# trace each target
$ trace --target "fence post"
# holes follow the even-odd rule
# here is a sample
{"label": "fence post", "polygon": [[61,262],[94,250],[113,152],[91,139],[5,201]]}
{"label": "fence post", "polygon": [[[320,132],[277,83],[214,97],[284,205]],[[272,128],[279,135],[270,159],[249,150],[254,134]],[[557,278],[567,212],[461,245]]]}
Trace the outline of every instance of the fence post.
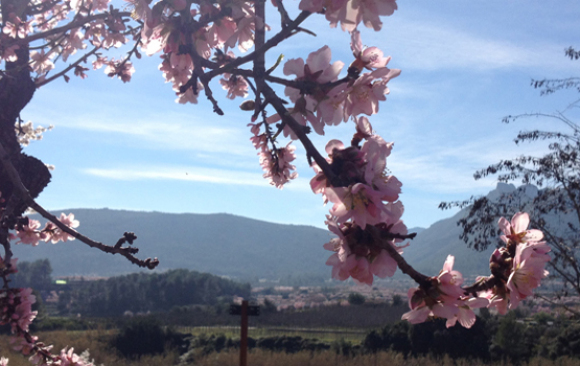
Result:
{"label": "fence post", "polygon": [[248,301],[243,299],[241,309],[241,327],[240,350],[240,366],[247,366],[247,358],[248,338],[247,340],[248,334]]}

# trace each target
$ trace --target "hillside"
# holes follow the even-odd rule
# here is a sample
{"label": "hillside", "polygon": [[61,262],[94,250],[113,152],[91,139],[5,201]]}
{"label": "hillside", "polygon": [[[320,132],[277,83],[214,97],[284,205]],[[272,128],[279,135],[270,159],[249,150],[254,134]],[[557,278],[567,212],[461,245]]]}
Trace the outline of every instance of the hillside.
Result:
{"label": "hillside", "polygon": [[[161,263],[156,271],[181,268],[244,279],[253,278],[276,278],[293,274],[315,274],[329,276],[329,269],[324,265],[329,253],[321,246],[331,238],[329,231],[313,227],[270,223],[227,214],[171,214],[155,212],[139,212],[104,209],[72,209],[65,212],[73,212],[80,223],[79,230],[93,239],[112,245],[126,231],[134,231],[138,237],[135,244],[140,250],[138,256],[142,258],[158,257]],[[30,261],[48,257],[54,269],[53,276],[84,275],[109,276],[137,272],[137,268],[122,257],[105,254],[76,241],[54,244],[43,243],[34,248],[23,245],[14,246],[14,255],[22,260]]]}
{"label": "hillside", "polygon": [[[140,212],[104,209],[72,209],[64,211],[74,213],[81,223],[79,230],[90,237],[112,245],[124,231],[133,231],[138,235],[136,246],[140,249],[139,258],[158,257],[160,261],[159,271],[182,268],[245,280],[272,279],[306,276],[318,276],[324,279],[330,278],[330,268],[324,264],[331,253],[321,247],[332,237],[327,230],[307,226],[275,224],[227,214],[173,214],[154,212]],[[488,263],[493,247],[481,253],[468,248],[459,238],[461,229],[455,224],[464,212],[460,212],[452,217],[436,222],[427,229],[411,228],[409,232],[418,232],[417,236],[405,250],[404,257],[418,270],[429,275],[437,275],[448,254],[456,256],[456,268],[467,277],[489,274]],[[42,243],[36,248],[20,245],[14,246],[15,255],[22,260],[30,261],[48,257],[53,265],[55,276],[76,275],[109,276],[137,272],[137,268],[121,257],[107,255],[76,241],[54,245]],[[503,192],[515,189],[512,185],[500,184],[487,196],[491,198]]]}

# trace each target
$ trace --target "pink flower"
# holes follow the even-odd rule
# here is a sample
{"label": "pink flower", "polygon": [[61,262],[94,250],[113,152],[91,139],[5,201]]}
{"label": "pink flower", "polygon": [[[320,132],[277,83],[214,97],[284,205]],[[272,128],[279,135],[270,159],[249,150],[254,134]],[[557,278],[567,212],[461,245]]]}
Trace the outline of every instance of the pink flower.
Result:
{"label": "pink flower", "polygon": [[342,122],[347,120],[344,114],[344,106],[347,94],[346,93],[347,88],[346,84],[341,84],[332,89],[320,100],[316,109],[317,117],[327,125],[338,125]]}
{"label": "pink flower", "polygon": [[385,142],[379,135],[371,135],[367,139],[360,152],[366,153],[365,158],[368,161],[365,169],[365,180],[370,185],[378,192],[383,200],[393,202],[397,200],[401,191],[402,183],[395,177],[391,175],[387,175],[385,171],[387,163],[387,157],[389,156],[394,144]]}
{"label": "pink flower", "polygon": [[551,249],[543,242],[535,243],[519,244],[516,248],[516,253],[513,263],[513,270],[507,282],[507,287],[510,292],[510,309],[517,307],[520,301],[533,294],[533,290],[540,286],[541,280],[549,274],[545,269],[545,265],[551,259],[547,253]]}
{"label": "pink flower", "polygon": [[456,301],[459,297],[463,295],[463,291],[460,286],[462,285],[463,281],[462,275],[459,271],[453,270],[454,256],[449,255],[446,260],[444,264],[443,268],[437,278],[438,282],[437,288],[440,294],[440,296],[448,302]]}
{"label": "pink flower", "polygon": [[133,67],[132,63],[128,61],[124,62],[114,61],[116,60],[110,60],[108,64],[104,71],[109,77],[118,76],[124,83],[130,81],[133,73],[135,72],[135,68]]}
{"label": "pink flower", "polygon": [[18,303],[12,316],[12,320],[11,324],[13,332],[17,332],[16,331],[17,326],[24,331],[28,331],[28,328],[37,314],[37,311],[32,311],[31,307],[36,301],[35,295],[32,295],[32,289],[28,288],[24,289],[19,289],[18,299]]}
{"label": "pink flower", "polygon": [[15,62],[17,59],[16,50],[20,47],[17,45],[6,46],[6,41],[4,40],[2,35],[0,33],[0,60],[4,60],[10,62]]}
{"label": "pink flower", "polygon": [[351,253],[350,249],[342,232],[336,219],[338,218],[327,215],[327,221],[324,222],[327,224],[329,230],[338,237],[332,239],[322,247],[326,248],[325,249],[336,252],[339,260],[342,262],[346,262],[347,258]]}
{"label": "pink flower", "polygon": [[248,94],[248,85],[245,79],[240,76],[232,75],[225,73],[220,81],[223,89],[227,91],[227,98],[234,100],[237,97],[246,97]]}
{"label": "pink flower", "polygon": [[456,316],[452,318],[448,318],[446,325],[447,328],[451,327],[455,325],[457,321],[464,327],[468,329],[472,327],[476,320],[476,316],[472,309],[486,307],[490,304],[488,298],[476,297],[464,301],[459,305],[458,310]]}
{"label": "pink flower", "polygon": [[499,225],[504,234],[500,237],[507,245],[511,241],[516,244],[523,243],[530,241],[540,241],[543,237],[543,233],[539,230],[533,229],[527,230],[530,221],[528,213],[517,212],[513,217],[510,224],[504,217],[499,219]]}
{"label": "pink flower", "polygon": [[[330,91],[315,87],[311,88],[307,94],[295,88],[289,87],[285,87],[285,93],[295,105],[291,112],[293,117],[301,124],[306,125],[306,121],[310,122],[315,131],[319,134],[324,135],[324,123],[331,124],[338,124],[344,119],[340,114],[343,110],[342,106],[345,98],[344,92],[344,87],[336,87]],[[285,64],[283,71],[285,75],[296,75],[296,81],[302,81],[306,83],[317,83],[322,84],[337,80],[338,76],[344,65],[341,61],[337,61],[331,64],[331,50],[327,45],[314,52],[310,53],[305,63],[302,58],[288,60]],[[321,110],[317,112],[320,103],[322,103]],[[286,136],[289,133],[285,131]]]}
{"label": "pink flower", "polygon": [[357,183],[348,187],[326,187],[325,193],[329,201],[335,204],[330,211],[331,214],[338,217],[338,222],[342,223],[352,218],[353,222],[364,229],[367,224],[374,225],[381,222],[385,212],[385,208],[376,191],[367,185],[362,183]]}
{"label": "pink flower", "polygon": [[[455,323],[457,319],[461,318],[460,324],[465,324],[469,325],[470,314],[463,309],[461,315],[459,306],[465,306],[465,303],[460,299],[463,295],[463,291],[460,286],[463,282],[462,274],[457,271],[453,270],[454,257],[449,255],[438,277],[432,280],[432,287],[426,291],[421,288],[413,288],[408,291],[410,311],[404,314],[402,318],[414,324],[424,322],[430,316],[435,316],[448,319],[448,327]],[[480,304],[475,302],[474,306]]]}
{"label": "pink flower", "polygon": [[16,336],[10,338],[10,343],[12,346],[13,350],[21,352],[24,355],[29,355],[35,347],[38,340],[38,336],[32,336],[31,343],[23,336],[25,335],[21,333]]}
{"label": "pink flower", "polygon": [[347,5],[333,11],[327,11],[326,18],[331,21],[331,26],[335,26],[339,21],[343,30],[353,31],[358,25],[362,21],[366,27],[371,28],[378,32],[382,27],[382,22],[379,17],[392,15],[397,8],[396,0],[349,0]]}
{"label": "pink flower", "polygon": [[237,28],[236,23],[233,19],[225,17],[214,23],[210,26],[208,33],[212,39],[212,47],[219,48],[223,46],[235,33]]}
{"label": "pink flower", "polygon": [[42,75],[47,73],[55,67],[54,63],[50,60],[53,56],[51,53],[45,54],[44,50],[39,51],[41,52],[36,51],[32,51],[30,54],[31,63],[30,66],[37,74]]}
{"label": "pink flower", "polygon": [[355,255],[348,255],[344,261],[340,259],[338,253],[334,253],[336,254],[331,255],[326,262],[326,265],[332,266],[332,277],[341,281],[344,281],[350,277],[350,271],[357,265]]}
{"label": "pink flower", "polygon": [[389,89],[386,85],[390,79],[394,78],[400,74],[400,70],[384,68],[380,68],[371,72],[361,75],[353,84],[347,92],[347,96],[344,111],[346,116],[356,116],[360,114],[372,115],[378,113],[378,102],[386,100],[385,95],[389,93]]}
{"label": "pink flower", "polygon": [[[424,299],[426,298],[423,291],[417,288],[411,288],[408,292],[410,311],[402,315],[402,319],[408,321],[412,324],[417,324],[425,322],[430,317],[439,317],[449,319],[455,318],[457,314],[458,310],[456,307],[441,303],[442,302],[430,301],[430,305],[427,304]],[[420,293],[418,301],[412,301],[417,298]]]}
{"label": "pink flower", "polygon": [[291,141],[286,147],[271,151],[266,148],[259,152],[260,160],[260,164],[265,172],[263,176],[264,178],[269,179],[271,184],[276,186],[276,188],[282,189],[284,184],[297,177],[299,173],[295,172],[290,172],[296,169],[295,165],[290,164],[296,157],[294,153],[295,149],[295,146],[291,146]]}
{"label": "pink flower", "polygon": [[496,308],[499,314],[503,315],[507,314],[509,305],[508,295],[505,291],[505,289],[500,291],[496,288],[493,289],[479,294],[477,294],[481,297],[488,298],[489,302],[488,308]]}
{"label": "pink flower", "polygon": [[247,14],[247,15],[237,20],[236,21],[237,28],[235,32],[231,35],[225,43],[226,47],[233,48],[237,42],[239,50],[243,52],[247,52],[254,44],[254,32],[256,27],[256,23],[259,22],[261,26],[263,22],[252,14]]}
{"label": "pink flower", "polygon": [[371,70],[377,68],[385,68],[392,57],[384,57],[383,52],[376,47],[363,47],[359,31],[355,29],[351,33],[351,49],[356,59],[351,66],[360,71],[364,68]]}
{"label": "pink flower", "polygon": [[74,348],[71,347],[67,352],[66,346],[65,348],[61,350],[61,353],[59,357],[58,357],[60,361],[61,362],[59,366],[88,366],[92,365],[85,362],[81,357],[74,353]]}
{"label": "pink flower", "polygon": [[[389,255],[384,248],[372,261],[370,268],[371,272],[378,277],[382,278],[391,277],[395,274],[397,268],[397,264],[395,260]],[[399,251],[402,253],[402,250]]]}
{"label": "pink flower", "polygon": [[8,18],[2,30],[3,33],[11,37],[16,39],[21,38],[25,38],[28,34],[33,33],[32,19],[26,22],[22,22],[20,18],[11,13],[9,17],[9,21]]}
{"label": "pink flower", "polygon": [[360,257],[355,259],[354,266],[349,270],[350,275],[355,281],[359,283],[363,283],[368,285],[372,285],[373,281],[373,274],[370,267],[368,259],[365,257]]}
{"label": "pink flower", "polygon": [[43,233],[38,230],[40,226],[40,222],[36,220],[30,219],[29,218],[27,226],[22,226],[22,230],[16,230],[17,232],[16,236],[20,240],[16,243],[29,244],[36,247],[41,239],[42,241],[45,237]]}
{"label": "pink flower", "polygon": [[[74,236],[71,235],[63,231],[57,227],[53,224],[49,222],[43,230],[48,233],[46,241],[50,240],[54,244],[60,241],[66,242],[69,240],[75,240]],[[63,212],[58,220],[65,225],[73,229],[79,227],[79,221],[74,219],[74,214],[65,215]]]}

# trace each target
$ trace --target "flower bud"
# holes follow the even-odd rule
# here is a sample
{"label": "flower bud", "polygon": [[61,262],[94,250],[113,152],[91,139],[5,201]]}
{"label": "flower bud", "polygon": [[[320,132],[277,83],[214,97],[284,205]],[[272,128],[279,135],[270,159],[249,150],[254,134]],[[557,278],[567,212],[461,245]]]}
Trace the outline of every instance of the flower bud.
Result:
{"label": "flower bud", "polygon": [[255,102],[252,100],[246,100],[240,104],[240,109],[244,111],[253,111],[255,108]]}

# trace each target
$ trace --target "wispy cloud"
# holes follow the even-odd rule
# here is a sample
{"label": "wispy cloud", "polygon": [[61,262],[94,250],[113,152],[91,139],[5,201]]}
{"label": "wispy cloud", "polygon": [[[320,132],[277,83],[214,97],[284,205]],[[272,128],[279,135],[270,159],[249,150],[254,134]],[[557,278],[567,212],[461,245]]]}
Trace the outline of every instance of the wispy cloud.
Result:
{"label": "wispy cloud", "polygon": [[209,153],[228,153],[234,155],[253,156],[250,142],[248,142],[250,134],[246,129],[229,127],[213,126],[202,119],[191,119],[184,121],[184,115],[166,115],[163,119],[151,120],[136,118],[130,122],[120,122],[114,119],[102,119],[96,120],[89,118],[80,118],[83,122],[70,121],[64,120],[59,121],[59,127],[71,128],[97,132],[121,134],[131,136],[133,143],[138,144],[142,148],[158,148],[174,150],[188,150]]}
{"label": "wispy cloud", "polygon": [[[419,69],[429,71],[451,69],[467,69],[479,71],[527,67],[557,68],[571,70],[572,65],[564,60],[562,54],[563,45],[538,41],[537,36],[524,43],[519,40],[504,38],[500,39],[482,34],[474,34],[467,31],[440,23],[421,21],[410,21],[406,19],[393,19],[391,26],[397,30],[396,36],[389,40],[386,51],[396,53],[393,63],[397,65],[404,65],[404,69]],[[384,43],[384,38],[378,34],[369,34],[364,43],[380,45]]]}
{"label": "wispy cloud", "polygon": [[[265,187],[271,188],[268,182],[262,176],[258,167],[254,172],[209,168],[185,166],[175,167],[144,166],[139,168],[113,168],[109,169],[93,168],[82,169],[83,173],[107,179],[128,181],[151,180],[162,180],[185,181],[220,184],[227,185],[235,185]],[[301,191],[310,190],[308,179],[298,178],[285,186],[284,189]]]}
{"label": "wispy cloud", "polygon": [[403,149],[388,161],[389,169],[406,185],[426,192],[441,193],[475,193],[488,190],[494,187],[497,180],[495,176],[474,181],[473,175],[477,169],[481,169],[505,159],[513,158],[522,154],[540,156],[548,151],[545,146],[531,145],[516,146],[508,145],[501,149],[497,148],[490,148],[490,146],[503,146],[503,138],[487,138],[477,141],[473,141],[459,145],[441,146],[428,146],[418,154],[413,148]]}

